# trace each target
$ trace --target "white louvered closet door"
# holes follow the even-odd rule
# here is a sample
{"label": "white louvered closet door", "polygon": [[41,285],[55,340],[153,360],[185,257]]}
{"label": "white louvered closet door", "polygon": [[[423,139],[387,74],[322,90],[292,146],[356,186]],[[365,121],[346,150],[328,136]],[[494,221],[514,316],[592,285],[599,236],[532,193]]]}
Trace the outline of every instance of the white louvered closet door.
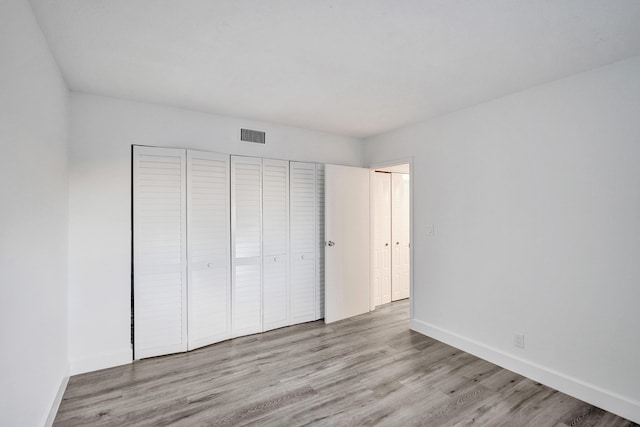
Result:
{"label": "white louvered closet door", "polygon": [[185,150],[134,146],[133,158],[134,284],[134,338],[136,359],[178,352],[187,351],[187,300],[186,283],[187,277],[186,264],[186,191]]}
{"label": "white louvered closet door", "polygon": [[316,241],[316,264],[315,271],[316,305],[315,320],[324,318],[324,249],[325,242],[324,233],[325,232],[324,211],[325,207],[324,202],[324,164],[316,164]]}
{"label": "white louvered closet door", "polygon": [[290,233],[291,269],[290,292],[290,310],[291,324],[316,320],[316,298],[315,275],[316,261],[315,257],[316,249],[316,176],[315,163],[290,162]]}
{"label": "white louvered closet door", "polygon": [[235,337],[262,332],[262,273],[261,269],[262,261],[262,198],[261,194],[262,186],[262,158],[231,156],[231,214],[232,236],[232,336]]}
{"label": "white louvered closet door", "polygon": [[288,263],[289,257],[288,247],[289,243],[289,161],[263,159],[263,330],[265,331],[289,325],[289,297]]}
{"label": "white louvered closet door", "polygon": [[231,328],[230,218],[230,183],[229,156],[220,154],[187,150],[187,204],[188,308],[188,350],[194,349],[230,338]]}

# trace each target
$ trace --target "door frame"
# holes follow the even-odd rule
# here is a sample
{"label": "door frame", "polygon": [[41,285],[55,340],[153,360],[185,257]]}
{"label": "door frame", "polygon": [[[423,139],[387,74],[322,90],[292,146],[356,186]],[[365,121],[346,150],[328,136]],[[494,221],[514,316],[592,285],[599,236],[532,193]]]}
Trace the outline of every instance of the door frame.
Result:
{"label": "door frame", "polygon": [[[410,169],[409,173],[410,183],[410,213],[410,219],[409,223],[410,231],[410,245],[409,249],[410,253],[410,267],[409,271],[410,279],[409,293],[410,319],[413,319],[414,307],[414,259],[414,246],[413,244],[415,240],[414,232],[414,160],[412,155],[408,157],[400,158],[377,162],[371,164],[367,167],[372,170],[391,167],[405,164],[409,164]],[[370,292],[373,296],[373,280],[370,280]],[[373,257],[373,245],[370,243],[370,249],[371,257]],[[370,197],[370,206],[374,198]],[[373,305],[372,297],[369,305]],[[369,240],[373,243],[373,238]],[[370,268],[374,268],[372,264]]]}

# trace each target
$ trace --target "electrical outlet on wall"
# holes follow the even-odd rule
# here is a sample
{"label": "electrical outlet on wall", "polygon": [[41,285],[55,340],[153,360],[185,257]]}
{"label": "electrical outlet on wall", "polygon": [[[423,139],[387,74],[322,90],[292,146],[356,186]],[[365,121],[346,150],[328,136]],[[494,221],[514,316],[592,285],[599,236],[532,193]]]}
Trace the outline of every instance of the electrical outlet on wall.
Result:
{"label": "electrical outlet on wall", "polygon": [[515,346],[519,348],[524,348],[524,333],[522,332],[517,331],[515,332],[514,333],[514,346]]}

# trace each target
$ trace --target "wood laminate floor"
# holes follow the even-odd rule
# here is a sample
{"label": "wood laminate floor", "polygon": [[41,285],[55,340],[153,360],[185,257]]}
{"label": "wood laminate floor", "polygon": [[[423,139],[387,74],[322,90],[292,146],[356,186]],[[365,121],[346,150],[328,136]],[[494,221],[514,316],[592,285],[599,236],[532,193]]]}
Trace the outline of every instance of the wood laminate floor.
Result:
{"label": "wood laminate floor", "polygon": [[57,426],[94,425],[124,426],[139,425],[157,426],[170,425],[351,426],[372,425],[395,426],[448,426],[457,425],[516,426],[638,426],[633,423],[430,338],[409,330],[408,300],[385,305],[371,313],[328,325],[320,321],[285,328],[261,334],[235,339],[190,352],[139,361],[132,364],[75,376],[70,379],[55,421]]}

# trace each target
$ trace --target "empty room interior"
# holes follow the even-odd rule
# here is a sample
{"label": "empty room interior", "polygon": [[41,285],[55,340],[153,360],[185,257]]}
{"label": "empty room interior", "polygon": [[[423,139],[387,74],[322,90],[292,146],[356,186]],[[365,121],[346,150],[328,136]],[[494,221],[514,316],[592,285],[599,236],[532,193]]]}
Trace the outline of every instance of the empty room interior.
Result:
{"label": "empty room interior", "polygon": [[640,4],[635,0],[495,1],[445,0],[258,0],[184,1],[4,0],[0,4],[0,342],[0,426],[175,425],[360,426],[636,426],[640,421]]}

